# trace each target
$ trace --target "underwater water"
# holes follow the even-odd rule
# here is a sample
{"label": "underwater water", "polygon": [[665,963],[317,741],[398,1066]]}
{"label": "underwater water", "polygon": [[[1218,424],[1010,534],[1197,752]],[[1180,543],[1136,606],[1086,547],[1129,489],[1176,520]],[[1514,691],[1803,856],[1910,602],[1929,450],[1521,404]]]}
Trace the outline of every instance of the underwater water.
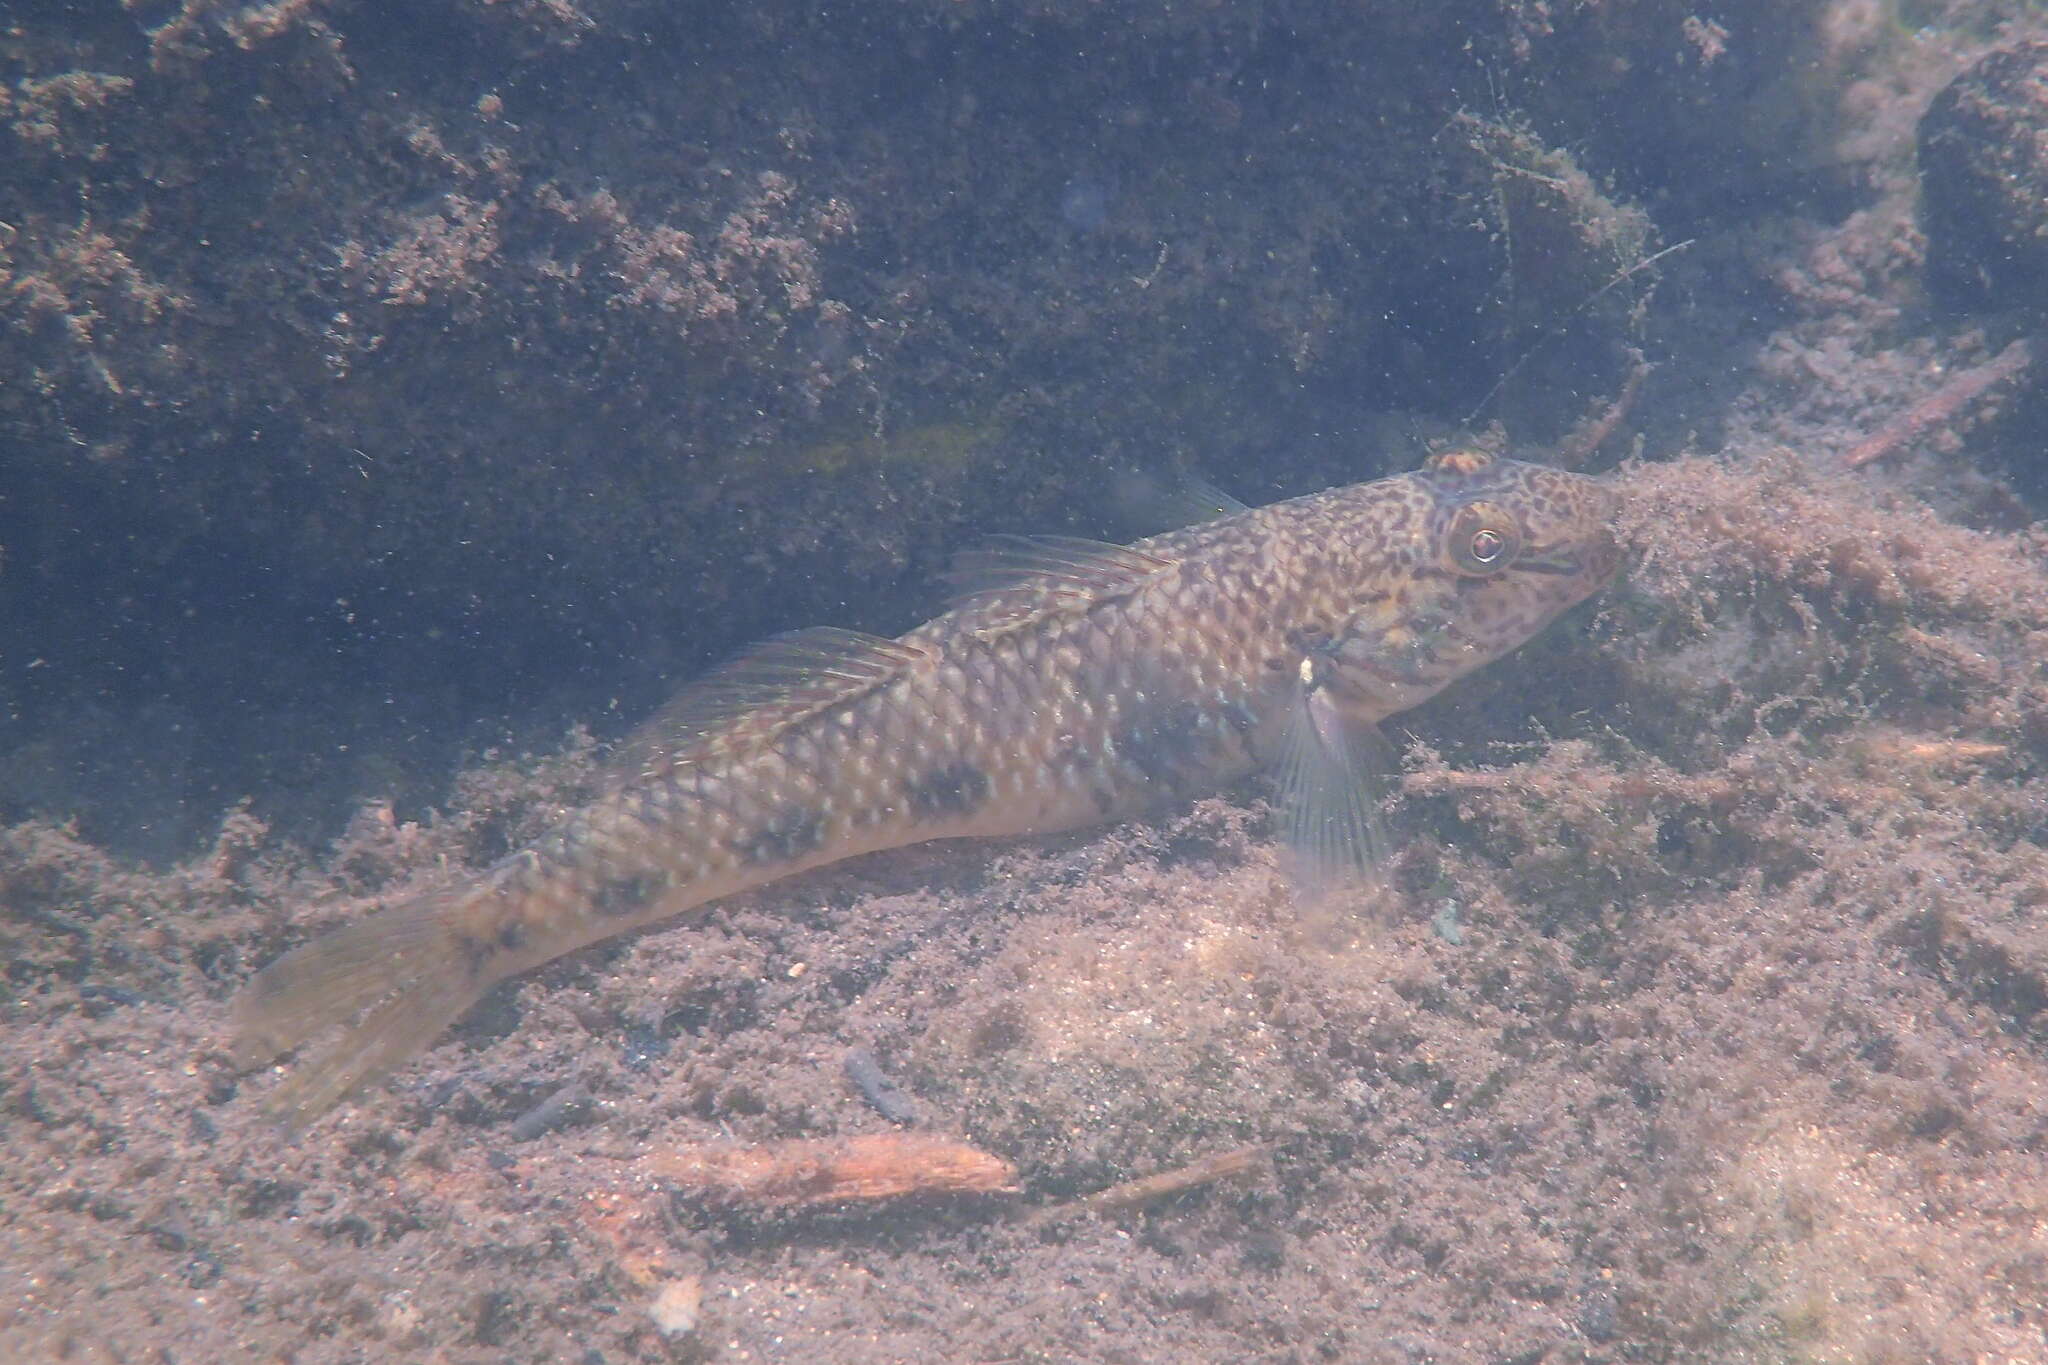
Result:
{"label": "underwater water", "polygon": [[[1841,1362],[2048,1360],[2043,1194],[2048,586],[2036,373],[2047,40],[2021,0],[1699,5],[1033,3],[363,5],[28,6],[0,32],[0,916],[9,985],[0,1039],[0,1355],[19,1360]],[[1606,489],[1599,537],[1492,485],[1281,536],[1253,508],[1399,475],[1463,450],[1553,467]],[[943,612],[960,555],[1008,587],[931,657],[812,634],[662,713],[663,701],[750,643],[821,625],[893,640]],[[364,1087],[295,1108],[349,1016],[409,990],[428,1004]],[[1370,805],[1373,888],[1302,894],[1291,804],[1313,787],[1336,843]],[[1532,583],[1598,577],[1528,610],[1490,598],[1502,548]],[[1358,805],[1301,777],[1299,742],[1356,765]],[[1094,808],[1017,816],[1051,769]],[[326,974],[255,973],[318,941],[344,945]],[[693,838],[741,870],[675,872]],[[827,756],[791,787],[777,743]]]}

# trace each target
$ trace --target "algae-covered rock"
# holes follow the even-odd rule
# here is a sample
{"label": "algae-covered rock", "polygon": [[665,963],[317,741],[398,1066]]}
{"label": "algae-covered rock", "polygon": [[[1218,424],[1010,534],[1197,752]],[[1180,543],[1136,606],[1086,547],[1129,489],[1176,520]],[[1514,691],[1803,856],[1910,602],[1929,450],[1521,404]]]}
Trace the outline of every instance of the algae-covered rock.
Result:
{"label": "algae-covered rock", "polygon": [[2037,314],[2048,308],[2048,42],[2033,40],[1992,52],[1964,71],[1938,95],[1919,124],[1918,151],[1922,221],[1927,234],[1930,277],[1937,286],[1964,303],[2020,307]]}

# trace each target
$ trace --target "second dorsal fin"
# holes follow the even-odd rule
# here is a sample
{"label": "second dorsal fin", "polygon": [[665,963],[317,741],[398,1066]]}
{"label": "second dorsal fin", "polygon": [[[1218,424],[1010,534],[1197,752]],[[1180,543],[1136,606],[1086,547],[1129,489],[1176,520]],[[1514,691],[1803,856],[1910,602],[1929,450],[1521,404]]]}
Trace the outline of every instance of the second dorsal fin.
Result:
{"label": "second dorsal fin", "polygon": [[705,758],[725,743],[770,737],[798,719],[869,693],[929,656],[923,647],[851,630],[819,626],[776,636],[746,651],[685,688],[621,743],[611,765],[616,780],[627,781]]}
{"label": "second dorsal fin", "polygon": [[1036,594],[1079,602],[1094,601],[1130,590],[1148,578],[1174,565],[1174,560],[1145,550],[1075,537],[1003,535],[958,556],[944,576],[956,605],[1013,593]]}
{"label": "second dorsal fin", "polygon": [[1168,482],[1146,481],[1136,483],[1118,500],[1134,533],[1152,534],[1189,528],[1252,510],[1250,506],[1206,480],[1194,475],[1182,475]]}

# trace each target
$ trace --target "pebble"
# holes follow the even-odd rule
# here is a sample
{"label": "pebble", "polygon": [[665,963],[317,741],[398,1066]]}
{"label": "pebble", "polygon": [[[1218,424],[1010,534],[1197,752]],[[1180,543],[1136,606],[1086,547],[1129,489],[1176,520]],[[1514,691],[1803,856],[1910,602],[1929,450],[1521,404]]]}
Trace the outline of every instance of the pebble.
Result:
{"label": "pebble", "polygon": [[916,1105],[907,1091],[883,1071],[873,1052],[866,1048],[855,1048],[847,1054],[843,1063],[845,1074],[860,1091],[869,1104],[891,1122],[902,1124],[913,1123],[917,1117]]}
{"label": "pebble", "polygon": [[673,1340],[693,1333],[699,1324],[703,1294],[702,1282],[698,1276],[693,1275],[666,1282],[660,1287],[647,1310],[658,1332],[666,1339]]}

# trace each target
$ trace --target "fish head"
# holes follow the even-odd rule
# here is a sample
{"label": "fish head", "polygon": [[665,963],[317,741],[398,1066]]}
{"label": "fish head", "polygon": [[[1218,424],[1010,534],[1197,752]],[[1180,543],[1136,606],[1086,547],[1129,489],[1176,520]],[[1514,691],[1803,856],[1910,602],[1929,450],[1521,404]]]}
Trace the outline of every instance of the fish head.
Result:
{"label": "fish head", "polygon": [[1612,527],[1619,500],[1607,484],[1572,472],[1461,449],[1438,453],[1419,471],[1359,487],[1361,542],[1354,547],[1357,610],[1330,641],[1314,665],[1345,709],[1377,718],[1407,708],[1524,644],[1564,612],[1610,584],[1622,559]]}

